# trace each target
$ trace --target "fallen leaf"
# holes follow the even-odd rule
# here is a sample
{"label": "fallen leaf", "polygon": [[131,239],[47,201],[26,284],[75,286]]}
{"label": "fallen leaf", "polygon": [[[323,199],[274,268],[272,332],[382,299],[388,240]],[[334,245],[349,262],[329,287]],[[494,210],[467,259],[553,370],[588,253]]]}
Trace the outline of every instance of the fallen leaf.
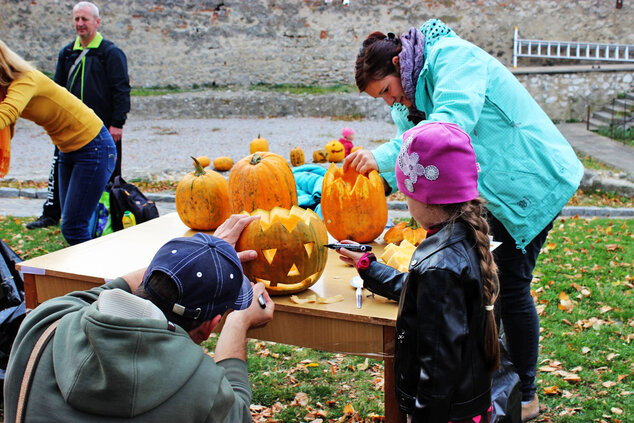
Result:
{"label": "fallen leaf", "polygon": [[584,354],[584,355],[590,352],[591,350],[590,348],[586,347],[582,347],[581,350],[582,354]]}
{"label": "fallen leaf", "polygon": [[307,394],[303,392],[298,392],[295,396],[295,397],[291,405],[296,406],[300,406],[304,407],[308,404],[309,398]]}
{"label": "fallen leaf", "polygon": [[613,407],[612,406],[611,411],[612,413],[620,415],[623,414],[623,410],[619,408]]}
{"label": "fallen leaf", "polygon": [[558,296],[560,303],[557,307],[561,310],[570,312],[573,308],[573,304],[568,295],[568,294],[562,291]]}
{"label": "fallen leaf", "polygon": [[362,371],[367,369],[368,367],[368,363],[369,361],[367,357],[363,363],[357,364],[357,370],[358,370]]}
{"label": "fallen leaf", "polygon": [[353,414],[355,411],[351,403],[348,403],[343,409],[343,413],[346,414]]}
{"label": "fallen leaf", "polygon": [[607,244],[605,247],[607,251],[614,251],[619,249],[619,248],[618,244]]}
{"label": "fallen leaf", "polygon": [[617,383],[618,382],[610,381],[605,381],[607,382],[603,382],[602,385],[603,386],[607,388],[610,388],[616,385]]}
{"label": "fallen leaf", "polygon": [[550,387],[545,387],[543,390],[544,394],[549,395],[556,395],[560,394],[560,392],[559,388],[555,385],[554,385]]}

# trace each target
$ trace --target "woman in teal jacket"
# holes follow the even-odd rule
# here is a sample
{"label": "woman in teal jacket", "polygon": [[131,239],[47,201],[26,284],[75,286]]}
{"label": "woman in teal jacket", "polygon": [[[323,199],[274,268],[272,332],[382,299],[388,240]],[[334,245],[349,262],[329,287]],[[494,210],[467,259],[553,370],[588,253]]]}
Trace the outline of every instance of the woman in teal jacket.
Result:
{"label": "woman in teal jacket", "polygon": [[535,383],[539,336],[539,320],[530,292],[532,273],[539,253],[555,218],[577,189],[583,174],[583,167],[569,144],[549,118],[515,77],[496,59],[478,47],[460,38],[440,20],[429,20],[419,29],[413,28],[400,36],[375,32],[364,41],[356,61],[356,82],[359,90],[377,98],[383,98],[391,108],[392,118],[397,128],[397,136],[374,150],[359,150],[345,158],[344,167],[351,167],[363,173],[376,168],[385,179],[386,193],[396,189],[394,167],[402,142],[402,134],[414,126],[433,121],[451,122],[459,125],[470,135],[480,168],[478,190],[487,202],[492,233],[495,240],[504,242],[494,253],[500,271],[501,297],[501,315],[511,356],[522,382],[523,420],[535,417],[539,409]]}

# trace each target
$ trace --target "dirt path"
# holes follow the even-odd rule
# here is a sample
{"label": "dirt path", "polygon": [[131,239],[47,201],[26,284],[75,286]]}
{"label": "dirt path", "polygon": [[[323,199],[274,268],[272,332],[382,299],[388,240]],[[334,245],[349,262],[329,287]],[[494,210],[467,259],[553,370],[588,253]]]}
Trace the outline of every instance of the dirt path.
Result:
{"label": "dirt path", "polygon": [[[347,126],[356,130],[355,145],[374,148],[395,134],[394,126],[390,122],[370,121],[345,121],[322,118],[306,118],[218,119],[136,120],[132,115],[124,128],[123,176],[129,178],[139,177],[163,179],[168,178],[179,179],[186,172],[190,171],[191,161],[190,156],[206,155],[210,157],[229,156],[235,161],[249,154],[249,142],[259,134],[268,140],[271,151],[288,158],[291,148],[298,146],[303,147],[308,162],[312,161],[312,152],[323,147],[328,141],[341,136],[341,129]],[[16,132],[12,142],[11,168],[5,179],[30,180],[45,180],[48,176],[53,149],[50,139],[41,128],[29,121],[21,119],[16,126]]]}

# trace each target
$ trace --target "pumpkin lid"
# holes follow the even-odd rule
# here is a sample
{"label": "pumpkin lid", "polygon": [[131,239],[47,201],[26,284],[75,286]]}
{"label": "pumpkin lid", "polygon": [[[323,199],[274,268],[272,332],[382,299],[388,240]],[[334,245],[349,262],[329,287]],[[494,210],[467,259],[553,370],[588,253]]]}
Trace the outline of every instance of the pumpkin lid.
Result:
{"label": "pumpkin lid", "polygon": [[[189,319],[202,321],[211,320],[214,316],[224,314],[228,309],[239,310],[247,308],[251,303],[253,295],[251,284],[244,274],[237,253],[231,245],[222,239],[203,233],[198,233],[191,237],[175,238],[163,245],[153,258],[144,276],[143,285],[155,304],[164,311],[170,311]],[[161,272],[168,275],[178,288],[178,297],[176,302],[167,300],[156,291],[151,282],[153,272]]]}

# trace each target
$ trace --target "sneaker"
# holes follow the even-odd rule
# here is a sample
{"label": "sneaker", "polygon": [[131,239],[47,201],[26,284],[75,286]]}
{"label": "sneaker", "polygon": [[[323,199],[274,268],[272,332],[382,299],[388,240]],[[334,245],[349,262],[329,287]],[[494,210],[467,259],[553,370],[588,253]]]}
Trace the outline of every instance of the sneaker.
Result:
{"label": "sneaker", "polygon": [[539,415],[540,409],[537,393],[536,392],[532,401],[526,403],[522,402],[521,415],[521,421],[524,422],[534,419]]}
{"label": "sneaker", "polygon": [[27,224],[26,227],[28,229],[34,229],[43,228],[56,225],[59,223],[59,219],[55,219],[47,216],[41,216],[36,220]]}

